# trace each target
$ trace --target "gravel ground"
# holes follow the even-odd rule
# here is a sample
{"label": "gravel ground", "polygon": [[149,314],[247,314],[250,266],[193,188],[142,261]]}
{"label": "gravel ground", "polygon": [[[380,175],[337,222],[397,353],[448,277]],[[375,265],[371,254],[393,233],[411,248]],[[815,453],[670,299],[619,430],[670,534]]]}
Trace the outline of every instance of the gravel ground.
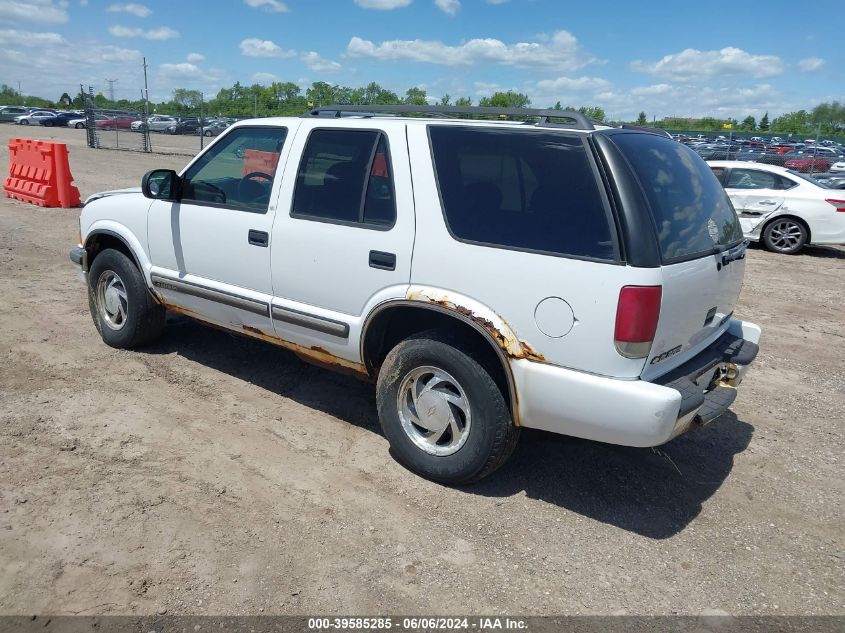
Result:
{"label": "gravel ground", "polygon": [[[791,258],[750,248],[746,281],[737,314],[764,327],[761,355],[742,386],[732,413],[655,451],[625,448],[527,431],[511,461],[491,478],[468,489],[450,489],[419,479],[393,462],[378,428],[372,386],[307,365],[283,350],[172,316],[162,342],[140,352],[115,351],[101,343],[88,314],[85,293],[66,255],[78,237],[78,210],[44,209],[3,198],[0,202],[0,517],[0,613],[173,614],[443,613],[594,614],[845,614],[843,541],[843,436],[845,432],[845,249],[816,247]],[[82,130],[3,127],[4,137],[27,135],[68,141],[72,171],[84,197],[99,190],[137,185],[143,172],[154,167],[181,168],[187,158],[86,149]],[[197,138],[166,138],[168,148],[189,152]]]}

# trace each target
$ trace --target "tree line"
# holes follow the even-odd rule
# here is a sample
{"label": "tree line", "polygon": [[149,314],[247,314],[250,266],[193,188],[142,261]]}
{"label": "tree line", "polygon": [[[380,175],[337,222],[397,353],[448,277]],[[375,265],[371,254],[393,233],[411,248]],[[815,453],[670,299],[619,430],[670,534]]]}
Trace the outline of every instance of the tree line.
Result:
{"label": "tree line", "polygon": [[[401,104],[426,105],[432,103],[425,89],[414,86],[401,95],[374,82],[356,88],[316,81],[304,89],[293,82],[273,82],[267,85],[259,84],[246,85],[236,82],[232,87],[220,89],[215,96],[203,95],[200,91],[182,88],[175,89],[167,101],[149,104],[150,113],[177,115],[229,116],[233,117],[298,115],[310,108],[333,104],[356,105],[396,105]],[[845,104],[835,101],[819,104],[811,110],[802,110],[783,114],[770,120],[767,112],[759,121],[750,115],[741,120],[732,118],[722,119],[713,117],[695,118],[668,117],[650,122],[646,113],[642,112],[631,123],[654,126],[675,131],[726,131],[813,135],[819,133],[829,136],[845,134]],[[470,106],[474,105],[504,108],[523,108],[532,106],[532,100],[525,94],[511,90],[496,92],[475,102],[468,96],[454,98],[447,93],[438,100],[439,105]],[[24,96],[4,83],[0,88],[0,105],[26,105],[40,107],[83,108],[85,95],[80,93],[73,97],[65,93],[55,102],[36,96]],[[142,100],[110,100],[100,93],[93,97],[95,107],[141,112],[145,105]],[[577,110],[596,121],[615,125],[630,121],[609,120],[602,106],[563,106],[559,101],[548,108],[562,110]]]}

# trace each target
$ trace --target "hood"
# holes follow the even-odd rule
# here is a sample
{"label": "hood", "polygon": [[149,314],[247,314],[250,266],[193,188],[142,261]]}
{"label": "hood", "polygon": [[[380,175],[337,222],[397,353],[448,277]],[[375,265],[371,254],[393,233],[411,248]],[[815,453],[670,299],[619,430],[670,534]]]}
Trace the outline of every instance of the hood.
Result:
{"label": "hood", "polygon": [[84,204],[86,205],[98,199],[116,195],[130,194],[135,193],[141,193],[141,187],[132,187],[124,189],[113,190],[95,193],[87,198]]}

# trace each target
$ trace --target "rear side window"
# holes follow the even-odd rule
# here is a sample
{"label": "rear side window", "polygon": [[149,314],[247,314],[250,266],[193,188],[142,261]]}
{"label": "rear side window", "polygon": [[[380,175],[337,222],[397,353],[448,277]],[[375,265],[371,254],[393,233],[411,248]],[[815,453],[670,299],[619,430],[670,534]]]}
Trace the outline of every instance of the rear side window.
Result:
{"label": "rear side window", "polygon": [[446,221],[450,231],[458,239],[492,246],[603,260],[617,260],[618,254],[609,214],[581,137],[563,133],[432,125],[429,129],[433,157]]}
{"label": "rear side window", "polygon": [[396,215],[391,165],[385,135],[377,131],[317,129],[309,136],[298,173],[291,216],[335,222],[366,225],[377,228],[388,228],[394,225]]}
{"label": "rear side window", "polygon": [[629,161],[650,204],[664,261],[686,259],[712,252],[716,248],[731,245],[744,238],[736,214],[724,189],[707,165],[696,153],[680,143],[656,135],[630,133],[612,135],[612,139]]}

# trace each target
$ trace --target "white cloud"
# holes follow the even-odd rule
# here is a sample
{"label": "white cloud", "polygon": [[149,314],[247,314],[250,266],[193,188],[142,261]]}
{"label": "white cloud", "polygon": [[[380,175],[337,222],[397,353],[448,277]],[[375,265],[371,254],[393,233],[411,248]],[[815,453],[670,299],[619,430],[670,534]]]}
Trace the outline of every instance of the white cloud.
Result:
{"label": "white cloud", "polygon": [[186,60],[191,63],[196,63],[201,62],[205,60],[205,56],[199,53],[194,52],[187,54]]}
{"label": "white cloud", "polygon": [[255,8],[260,8],[266,11],[280,13],[288,12],[290,10],[285,3],[278,0],[244,0],[244,3],[250,7]]}
{"label": "white cloud", "polygon": [[364,57],[388,61],[414,61],[453,66],[492,63],[535,69],[542,68],[557,68],[563,70],[571,70],[603,62],[582,50],[574,36],[566,31],[557,31],[545,42],[533,42],[508,44],[493,38],[473,39],[454,46],[431,40],[391,40],[376,44],[358,37],[352,37],[347,47],[346,54],[351,57]]}
{"label": "white cloud", "polygon": [[7,46],[36,47],[41,47],[49,45],[66,43],[64,39],[60,34],[49,32],[35,32],[21,31],[13,29],[8,29],[4,30],[0,30],[0,45]]}
{"label": "white cloud", "polygon": [[354,0],[357,5],[366,9],[389,10],[405,7],[411,4],[412,0]]}
{"label": "white cloud", "polygon": [[604,79],[595,77],[579,77],[575,78],[565,77],[559,77],[555,79],[541,80],[537,82],[536,86],[540,91],[553,93],[554,92],[581,92],[587,90],[592,90],[605,89],[611,86],[610,82]]}
{"label": "white cloud", "polygon": [[59,24],[68,22],[68,15],[66,10],[67,4],[64,0],[55,1],[51,0],[1,0],[0,5],[0,22],[10,22],[27,21],[48,24]]}
{"label": "white cloud", "polygon": [[240,48],[242,55],[249,57],[283,58],[281,59],[296,57],[296,50],[285,50],[270,40],[262,40],[258,38],[249,38],[244,40],[240,44]]}
{"label": "white cloud", "polygon": [[194,64],[186,62],[180,63],[164,63],[159,65],[159,72],[164,75],[171,78],[194,78],[202,75],[203,74],[199,67]]}
{"label": "white cloud", "polygon": [[316,72],[335,72],[340,70],[342,66],[338,62],[326,59],[322,57],[317,53],[313,51],[302,53],[300,60],[310,69]]}
{"label": "white cloud", "polygon": [[279,77],[271,73],[263,72],[257,72],[252,75],[252,81],[262,84],[272,83],[273,82],[278,81]]}
{"label": "white cloud", "polygon": [[649,62],[638,60],[631,63],[631,69],[674,80],[683,81],[719,76],[748,75],[755,77],[767,77],[783,73],[783,61],[776,55],[754,55],[736,47],[727,47],[720,50],[705,51],[689,48],[679,53],[667,55],[657,62]]}
{"label": "white cloud", "polygon": [[461,7],[461,3],[460,0],[435,0],[435,5],[441,10],[445,13],[451,16],[455,15]]}
{"label": "white cloud", "polygon": [[127,3],[125,4],[112,4],[107,8],[107,12],[123,12],[131,14],[141,18],[148,17],[153,11],[144,5],[135,3]]}
{"label": "white cloud", "polygon": [[147,30],[136,28],[115,25],[108,28],[109,33],[115,37],[139,37],[150,40],[166,40],[178,38],[180,36],[179,32],[169,27],[163,27]]}
{"label": "white cloud", "polygon": [[812,72],[817,70],[823,66],[825,62],[823,59],[816,57],[809,57],[811,58],[806,58],[799,61],[798,64],[799,69],[804,72]]}

